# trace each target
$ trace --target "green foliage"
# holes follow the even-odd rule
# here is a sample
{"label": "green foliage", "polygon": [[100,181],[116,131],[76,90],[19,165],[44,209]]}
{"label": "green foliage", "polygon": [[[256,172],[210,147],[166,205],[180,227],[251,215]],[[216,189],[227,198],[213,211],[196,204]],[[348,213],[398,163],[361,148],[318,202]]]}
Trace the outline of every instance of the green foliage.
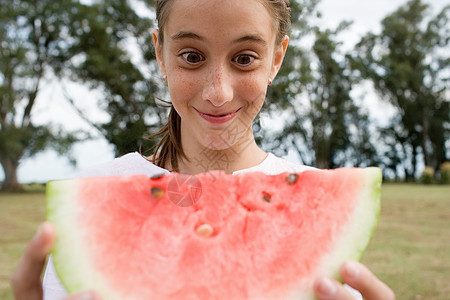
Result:
{"label": "green foliage", "polygon": [[432,167],[427,166],[424,170],[421,177],[421,182],[424,184],[430,184],[434,183],[434,179],[435,173],[434,169]]}
{"label": "green foliage", "polygon": [[440,183],[443,184],[450,184],[450,162],[444,162],[440,167]]}
{"label": "green foliage", "polygon": [[311,20],[315,18],[316,9],[320,0],[298,0],[296,1],[290,1],[292,26],[291,27],[289,46],[281,69],[280,69],[276,79],[271,87],[268,91],[266,103],[263,111],[267,113],[272,112],[275,116],[282,110],[292,107],[292,103],[303,90],[305,84],[312,80],[311,73],[311,62],[308,53],[309,49],[304,49],[300,42],[303,38],[312,32]]}
{"label": "green foliage", "polygon": [[[347,22],[343,22],[334,30],[322,30],[309,24],[320,15],[316,10],[318,1],[291,1],[292,5],[294,25],[290,43],[283,65],[274,83],[269,89],[265,112],[274,117],[282,115],[288,116],[283,121],[283,126],[279,131],[266,133],[270,141],[265,147],[281,155],[285,154],[290,150],[294,150],[305,164],[313,165],[323,168],[333,168],[347,164],[358,166],[371,165],[376,164],[376,152],[371,141],[368,118],[355,103],[350,94],[357,79],[352,76],[345,55],[339,49],[340,45],[337,38],[339,34],[351,25]],[[303,43],[309,37],[314,41],[312,49],[308,49]]]}
{"label": "green foliage", "polygon": [[423,155],[426,165],[438,169],[440,164],[447,159],[445,142],[450,138],[450,101],[448,97],[449,87],[450,53],[448,49],[450,41],[450,6],[445,7],[439,15],[428,18],[428,6],[419,0],[412,0],[382,20],[382,32],[378,34],[369,33],[358,44],[352,56],[352,65],[363,77],[371,80],[381,98],[390,102],[397,109],[398,114],[392,121],[390,127],[385,129],[384,142],[389,146],[386,152],[385,165],[397,172],[402,167],[407,177],[413,178],[416,172],[419,155]]}
{"label": "green foliage", "polygon": [[[275,119],[287,111],[290,116],[297,118],[295,108],[298,104],[298,96],[303,92],[305,85],[313,80],[311,73],[311,62],[308,54],[308,50],[303,47],[301,43],[302,39],[310,34],[313,29],[310,24],[315,15],[317,6],[320,0],[298,0],[294,1],[290,1],[292,25],[290,35],[290,42],[283,63],[282,67],[273,83],[267,92],[267,97],[261,113]],[[280,155],[286,154],[290,149],[294,148],[301,157],[302,151],[296,148],[295,142],[299,140],[295,135],[299,132],[306,134],[306,131],[298,125],[295,132],[291,132],[288,124],[276,132],[272,132],[264,128],[261,119],[257,119],[254,125],[255,136],[258,143],[262,145],[266,150],[271,151]]]}
{"label": "green foliage", "polygon": [[0,130],[0,163],[5,173],[5,180],[2,186],[2,190],[21,190],[21,186],[17,182],[17,168],[22,158],[30,157],[43,150],[52,146],[61,152],[67,153],[69,146],[80,138],[77,133],[66,133],[51,126],[34,125],[32,121],[32,114],[40,88],[50,62],[62,53],[64,47],[63,38],[62,21],[55,12],[59,8],[59,4],[52,1],[42,1],[34,2],[14,0],[7,5],[1,5],[0,14]]}
{"label": "green foliage", "polygon": [[[95,1],[90,4],[77,3],[68,16],[71,25],[68,29],[71,40],[64,55],[55,63],[57,75],[67,77],[102,92],[102,99],[98,99],[100,107],[106,111],[111,118],[106,122],[98,122],[83,116],[94,127],[116,148],[116,155],[122,155],[131,151],[136,151],[145,143],[144,136],[156,131],[161,125],[161,121],[165,116],[165,109],[159,108],[155,102],[155,96],[159,93],[162,86],[153,51],[151,30],[154,22],[144,14],[137,14],[136,5],[140,5],[152,9],[151,5],[144,1],[136,1],[133,7],[130,1],[110,0]],[[66,95],[76,107],[80,100]]]}
{"label": "green foliage", "polygon": [[161,119],[165,117],[165,110],[156,106],[154,94],[158,94],[160,83],[152,47],[151,29],[154,25],[150,18],[136,12],[136,5],[143,7],[151,7],[144,1],[134,1],[132,6],[131,2],[119,0],[91,1],[66,0],[62,1],[41,0],[33,2],[22,0],[13,0],[7,5],[0,5],[0,22],[0,161],[6,176],[3,189],[21,189],[17,182],[16,171],[21,159],[31,156],[49,147],[53,148],[62,153],[67,154],[71,144],[84,137],[78,132],[68,134],[50,124],[43,126],[35,126],[32,121],[33,111],[44,77],[52,73],[61,79],[66,78],[102,92],[103,96],[99,101],[99,106],[109,114],[110,118],[106,123],[92,120],[82,113],[83,99],[75,99],[73,95],[66,93],[67,99],[83,117],[115,146],[117,155],[138,150],[144,143],[144,135],[156,130],[160,127]]}

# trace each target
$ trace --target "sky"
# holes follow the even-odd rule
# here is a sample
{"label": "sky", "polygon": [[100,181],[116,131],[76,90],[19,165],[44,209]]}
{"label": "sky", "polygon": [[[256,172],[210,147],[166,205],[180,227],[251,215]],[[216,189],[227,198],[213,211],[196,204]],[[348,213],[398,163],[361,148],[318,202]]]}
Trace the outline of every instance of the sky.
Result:
{"label": "sky", "polygon": [[[55,101],[65,96],[60,85],[56,85],[50,77],[45,84],[37,101],[38,104],[33,112],[33,120],[37,123],[45,123],[50,120],[55,124],[62,124],[67,130],[88,129],[99,138],[76,144],[72,150],[73,155],[77,162],[76,168],[70,164],[68,159],[51,150],[45,151],[33,157],[22,161],[18,170],[18,178],[20,183],[39,182],[75,177],[77,171],[114,159],[113,147],[110,145],[93,130],[89,126],[85,121],[78,117],[72,107],[66,101]],[[322,0],[319,6],[322,16],[321,26],[334,29],[342,20],[353,21],[353,25],[346,33],[341,35],[346,49],[350,48],[366,33],[370,31],[376,33],[380,31],[380,23],[383,18],[408,1],[404,0]],[[94,98],[93,92],[69,82],[65,82],[66,91],[75,95],[77,99],[84,99],[83,107],[87,115],[99,120],[108,118],[96,105],[95,101],[88,101]],[[433,16],[446,5],[450,5],[450,1],[442,0],[427,0],[426,3],[431,4]],[[366,100],[377,106],[375,95]],[[0,182],[4,177],[0,171]]]}

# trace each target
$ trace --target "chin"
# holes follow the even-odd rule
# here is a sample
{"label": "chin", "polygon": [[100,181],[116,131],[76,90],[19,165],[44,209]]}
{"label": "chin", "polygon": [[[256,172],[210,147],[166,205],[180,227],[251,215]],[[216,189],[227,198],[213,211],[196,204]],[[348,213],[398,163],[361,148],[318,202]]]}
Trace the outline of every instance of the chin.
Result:
{"label": "chin", "polygon": [[213,136],[215,137],[210,137],[206,139],[205,140],[203,144],[204,148],[206,148],[210,150],[220,151],[221,150],[225,150],[231,148],[233,145],[233,141],[224,139],[222,137],[218,136]]}

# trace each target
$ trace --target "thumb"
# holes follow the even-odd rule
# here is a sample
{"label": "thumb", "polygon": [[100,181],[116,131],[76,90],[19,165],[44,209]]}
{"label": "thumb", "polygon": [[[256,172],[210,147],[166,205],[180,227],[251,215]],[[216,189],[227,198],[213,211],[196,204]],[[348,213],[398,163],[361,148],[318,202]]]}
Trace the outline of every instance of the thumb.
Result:
{"label": "thumb", "polygon": [[12,286],[15,297],[16,300],[27,299],[40,299],[42,296],[42,292],[41,275],[45,264],[46,258],[50,251],[55,238],[55,232],[53,227],[50,223],[46,222],[41,224],[36,234],[29,243],[16,269],[13,273],[11,279]]}
{"label": "thumb", "polygon": [[102,299],[101,295],[94,291],[85,291],[68,297],[63,300],[102,300]]}
{"label": "thumb", "polygon": [[370,300],[375,300],[379,299],[388,300],[395,299],[395,295],[391,289],[385,283],[380,280],[365,266],[357,262],[351,261],[347,261],[341,266],[340,273],[342,279],[346,283],[360,292],[365,299]]}

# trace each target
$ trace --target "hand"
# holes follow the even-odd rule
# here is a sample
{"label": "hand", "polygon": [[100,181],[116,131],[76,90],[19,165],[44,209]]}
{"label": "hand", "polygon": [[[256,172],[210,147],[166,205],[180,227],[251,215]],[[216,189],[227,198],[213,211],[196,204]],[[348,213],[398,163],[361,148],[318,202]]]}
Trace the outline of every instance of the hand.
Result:
{"label": "hand", "polygon": [[[368,268],[361,264],[356,262],[345,262],[340,269],[340,275],[342,279],[346,284],[359,291],[365,300],[394,300],[395,296],[392,290],[384,283],[377,278]],[[341,300],[353,300],[355,299],[344,286],[333,279],[322,277],[316,280],[314,284],[314,290],[316,297],[320,300],[326,300],[330,299]]]}
{"label": "hand", "polygon": [[[55,232],[53,226],[49,223],[45,221],[39,228],[36,234],[29,243],[17,267],[13,273],[11,279],[12,289],[16,300],[39,300],[43,299],[43,291],[41,279],[41,275],[45,264],[46,258],[50,252],[52,246],[55,239]],[[97,293],[89,291],[73,295],[66,298],[65,300],[99,300],[101,299]]]}

